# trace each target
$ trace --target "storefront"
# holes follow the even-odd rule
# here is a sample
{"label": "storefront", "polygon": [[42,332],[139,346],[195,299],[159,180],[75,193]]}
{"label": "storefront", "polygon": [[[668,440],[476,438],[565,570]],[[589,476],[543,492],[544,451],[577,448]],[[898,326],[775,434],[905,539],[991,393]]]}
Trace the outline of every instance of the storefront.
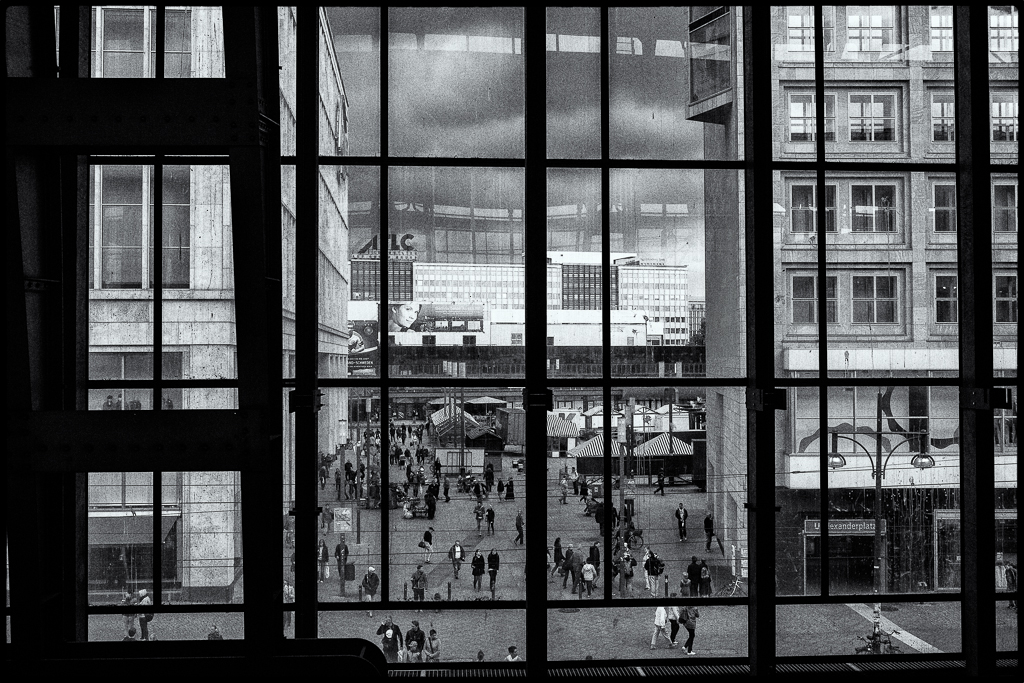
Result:
{"label": "storefront", "polygon": [[[829,567],[829,588],[834,593],[872,592],[874,585],[874,546],[875,520],[871,519],[828,520],[828,528],[830,548]],[[821,534],[821,520],[810,519],[805,521],[804,532],[804,594],[816,594],[820,582],[821,552],[820,538]],[[883,561],[886,554],[886,520],[882,519],[881,525]]]}

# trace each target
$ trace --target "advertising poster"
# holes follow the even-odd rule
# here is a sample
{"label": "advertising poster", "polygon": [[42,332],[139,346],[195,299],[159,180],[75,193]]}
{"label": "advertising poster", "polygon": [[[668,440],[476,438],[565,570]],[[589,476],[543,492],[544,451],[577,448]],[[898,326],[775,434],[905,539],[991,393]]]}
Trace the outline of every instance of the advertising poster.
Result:
{"label": "advertising poster", "polygon": [[379,357],[379,324],[377,320],[353,320],[349,322],[350,332],[348,358],[349,375],[357,376],[361,375],[376,376],[378,371]]}
{"label": "advertising poster", "polygon": [[388,334],[400,334],[406,332],[425,333],[432,334],[449,332],[460,333],[484,333],[484,309],[482,305],[466,304],[445,304],[410,302],[399,302],[388,305]]}

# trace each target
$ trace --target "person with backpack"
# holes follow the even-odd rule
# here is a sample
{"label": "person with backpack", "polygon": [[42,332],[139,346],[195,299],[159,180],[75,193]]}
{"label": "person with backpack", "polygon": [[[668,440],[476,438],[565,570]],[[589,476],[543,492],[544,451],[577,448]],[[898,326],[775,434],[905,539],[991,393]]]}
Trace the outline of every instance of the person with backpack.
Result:
{"label": "person with backpack", "polygon": [[680,621],[683,627],[687,630],[688,636],[684,646],[688,655],[694,655],[693,648],[697,619],[701,615],[695,606],[686,605],[680,611]]}
{"label": "person with backpack", "polygon": [[416,571],[411,575],[411,580],[413,591],[413,600],[417,602],[423,602],[425,598],[425,591],[427,587],[427,577],[423,569],[423,564],[418,564]]}
{"label": "person with backpack", "polygon": [[[363,589],[363,601],[372,603],[373,599],[376,594],[380,581],[379,577],[375,573],[374,567],[370,566],[367,571],[362,580],[361,585]],[[372,610],[367,611],[368,616],[372,617]]]}
{"label": "person with backpack", "polygon": [[664,561],[655,553],[648,548],[644,562],[644,568],[646,576],[647,588],[652,597],[658,597],[658,593],[660,584],[660,577],[664,571]]}
{"label": "person with backpack", "polygon": [[712,579],[710,571],[705,559],[704,561],[702,558],[700,568],[700,576],[699,595],[703,597],[710,597],[712,590]]}

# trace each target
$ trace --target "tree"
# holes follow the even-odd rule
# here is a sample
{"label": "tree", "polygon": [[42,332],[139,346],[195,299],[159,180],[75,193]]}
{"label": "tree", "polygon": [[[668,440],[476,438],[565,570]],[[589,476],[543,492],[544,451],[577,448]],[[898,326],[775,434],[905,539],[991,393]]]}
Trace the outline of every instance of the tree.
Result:
{"label": "tree", "polygon": [[706,326],[706,318],[701,323],[699,331],[692,333],[690,340],[689,345],[694,346],[705,346]]}

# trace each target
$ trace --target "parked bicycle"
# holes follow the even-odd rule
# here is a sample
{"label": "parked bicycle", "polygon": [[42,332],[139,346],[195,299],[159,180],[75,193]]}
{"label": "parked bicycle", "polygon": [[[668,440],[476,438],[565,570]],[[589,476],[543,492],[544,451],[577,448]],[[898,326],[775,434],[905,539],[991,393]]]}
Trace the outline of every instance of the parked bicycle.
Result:
{"label": "parked bicycle", "polygon": [[879,628],[877,633],[870,634],[866,637],[862,636],[858,636],[859,640],[864,641],[865,645],[861,646],[855,648],[855,654],[861,655],[865,654],[876,655],[903,654],[901,648],[893,643],[891,639],[891,635],[898,635],[899,631],[895,630],[887,633],[883,629]]}
{"label": "parked bicycle", "polygon": [[714,595],[716,597],[734,597],[737,593],[740,595],[747,595],[746,590],[743,584],[743,579],[734,574],[731,580],[720,588],[718,590]]}

